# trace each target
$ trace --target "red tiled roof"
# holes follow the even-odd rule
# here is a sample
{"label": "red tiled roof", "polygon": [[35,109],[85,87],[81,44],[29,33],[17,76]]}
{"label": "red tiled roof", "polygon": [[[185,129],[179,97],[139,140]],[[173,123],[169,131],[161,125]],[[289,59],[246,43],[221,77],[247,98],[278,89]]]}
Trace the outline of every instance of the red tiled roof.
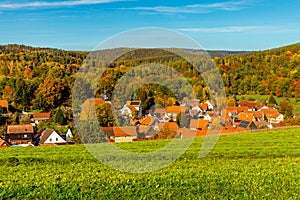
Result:
{"label": "red tiled roof", "polygon": [[186,107],[178,106],[169,106],[171,107],[167,107],[167,112],[170,113],[177,113],[184,112],[186,109]]}
{"label": "red tiled roof", "polygon": [[247,106],[239,106],[238,108],[237,106],[237,111],[240,112],[248,112],[249,107]]}
{"label": "red tiled roof", "polygon": [[247,107],[251,108],[254,108],[255,106],[255,102],[242,102],[238,104],[241,106]]}
{"label": "red tiled roof", "polygon": [[168,112],[167,111],[167,109],[165,108],[156,108],[154,111],[154,113],[160,113],[160,114]]}
{"label": "red tiled roof", "polygon": [[208,110],[208,104],[204,103],[203,105],[203,103],[199,105],[202,110]]}
{"label": "red tiled roof", "polygon": [[141,123],[143,125],[149,125],[157,118],[148,116],[142,120]]}
{"label": "red tiled roof", "polygon": [[114,132],[114,136],[117,137],[133,136],[137,136],[136,127],[132,126],[125,126],[123,127],[113,127]]}
{"label": "red tiled roof", "polygon": [[186,128],[180,128],[178,131],[181,135],[182,138],[192,138],[196,136],[196,132],[195,130],[191,130]]}
{"label": "red tiled roof", "polygon": [[9,125],[7,128],[7,132],[8,134],[23,133],[34,133],[34,130],[32,125],[31,124],[28,124],[24,125]]}
{"label": "red tiled roof", "polygon": [[159,123],[157,124],[160,130],[164,127],[168,127],[168,128],[176,131],[177,132],[179,127],[178,126],[176,122],[168,122],[164,123]]}
{"label": "red tiled roof", "polygon": [[252,121],[253,117],[253,113],[247,113],[241,112],[240,114],[239,112],[238,119],[238,120],[243,121],[243,120],[246,121]]}
{"label": "red tiled roof", "polygon": [[0,100],[0,106],[3,107],[8,108],[8,101],[6,100]]}
{"label": "red tiled roof", "polygon": [[203,120],[191,119],[190,122],[190,128],[201,129],[207,129],[209,122],[208,120]]}
{"label": "red tiled roof", "polygon": [[264,114],[262,111],[254,111],[249,113],[253,113],[253,116],[256,118],[263,118]]}
{"label": "red tiled roof", "polygon": [[276,109],[266,109],[262,111],[267,117],[268,118],[277,118],[280,114],[278,110]]}
{"label": "red tiled roof", "polygon": [[106,134],[108,136],[113,136],[114,134],[113,127],[101,127],[103,132],[105,133],[103,134]]}
{"label": "red tiled roof", "polygon": [[38,113],[33,113],[33,118],[38,119],[49,119],[50,117],[50,113],[48,112],[42,112]]}

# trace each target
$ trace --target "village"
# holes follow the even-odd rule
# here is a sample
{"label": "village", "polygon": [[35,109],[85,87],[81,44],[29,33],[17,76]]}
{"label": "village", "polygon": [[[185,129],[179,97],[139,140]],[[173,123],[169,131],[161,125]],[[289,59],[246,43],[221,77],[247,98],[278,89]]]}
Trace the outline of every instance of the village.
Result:
{"label": "village", "polygon": [[[219,113],[215,111],[215,106],[211,101],[199,102],[199,100],[187,100],[178,105],[171,106],[164,108],[156,108],[150,111],[142,112],[142,102],[138,100],[132,100],[127,102],[119,111],[119,116],[129,120],[130,124],[121,126],[101,127],[102,130],[108,142],[130,142],[144,140],[179,138],[187,138],[207,135],[210,130],[215,129],[218,125],[218,133],[225,134],[245,132],[250,130],[272,128],[282,126],[284,116],[276,108],[265,105],[261,105],[257,106],[255,102],[246,101],[234,106],[228,106]],[[40,122],[47,123],[52,119],[50,112],[34,112],[28,114],[32,123],[24,124],[7,125],[6,135],[0,138],[0,147],[19,146],[38,146],[61,145],[76,144],[72,139],[74,136],[71,129],[64,133],[57,130],[44,128],[37,130],[37,126]],[[101,98],[89,98],[81,106],[81,114],[79,120],[88,120],[88,111],[92,108],[104,104],[111,104],[111,101],[105,101]],[[5,114],[8,108],[8,102],[5,100],[0,100],[0,105]]]}

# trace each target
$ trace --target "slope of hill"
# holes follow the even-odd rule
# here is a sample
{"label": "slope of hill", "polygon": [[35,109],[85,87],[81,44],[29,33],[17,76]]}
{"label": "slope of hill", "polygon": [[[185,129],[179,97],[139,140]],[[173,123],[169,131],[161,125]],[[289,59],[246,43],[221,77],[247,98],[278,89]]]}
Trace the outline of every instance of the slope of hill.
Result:
{"label": "slope of hill", "polygon": [[[110,168],[94,158],[83,145],[74,145],[47,147],[21,148],[0,148],[1,174],[0,191],[0,199],[87,199],[183,199],[225,199],[279,199],[299,199],[300,188],[299,183],[300,178],[299,169],[300,151],[299,147],[300,139],[299,129],[284,130],[256,133],[221,136],[212,152],[206,158],[199,159],[199,151],[204,138],[196,138],[184,155],[167,167],[157,171],[146,173],[126,173]],[[117,144],[121,148],[132,152],[141,153],[150,152],[163,147],[168,144],[167,140]]]}

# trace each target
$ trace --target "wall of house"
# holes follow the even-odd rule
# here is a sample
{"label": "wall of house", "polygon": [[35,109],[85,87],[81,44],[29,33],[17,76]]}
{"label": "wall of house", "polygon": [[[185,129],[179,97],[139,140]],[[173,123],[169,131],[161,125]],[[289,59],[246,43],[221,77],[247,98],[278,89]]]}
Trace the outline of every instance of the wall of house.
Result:
{"label": "wall of house", "polygon": [[59,143],[65,143],[66,141],[54,131],[53,131],[51,135],[48,137],[44,143],[44,144]]}
{"label": "wall of house", "polygon": [[134,136],[125,136],[123,137],[116,137],[114,138],[115,142],[133,142],[133,139],[138,138]]}

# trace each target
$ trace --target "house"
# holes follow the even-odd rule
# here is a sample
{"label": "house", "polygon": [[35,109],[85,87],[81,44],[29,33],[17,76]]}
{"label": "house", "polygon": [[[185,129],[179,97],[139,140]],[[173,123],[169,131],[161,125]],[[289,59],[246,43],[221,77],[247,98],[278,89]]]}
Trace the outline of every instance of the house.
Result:
{"label": "house", "polygon": [[159,123],[158,119],[155,117],[147,116],[147,117],[140,121],[141,126],[142,125],[153,126],[158,123]]}
{"label": "house", "polygon": [[133,142],[137,137],[137,131],[135,126],[125,126],[121,127],[113,127],[113,138],[115,142]]}
{"label": "house", "polygon": [[257,127],[253,121],[241,121],[239,125],[239,128],[241,128],[253,130],[257,129]]}
{"label": "house", "polygon": [[269,123],[276,124],[280,124],[278,123],[283,122],[284,118],[283,114],[279,113],[280,112],[276,109],[264,109],[266,110],[262,110],[264,114],[268,120]]}
{"label": "house", "polygon": [[0,107],[2,107],[2,113],[7,113],[8,111],[8,101],[6,100],[0,100]]}
{"label": "house", "polygon": [[211,115],[207,114],[205,115],[204,116],[204,120],[208,120],[210,123],[212,119]]}
{"label": "house", "polygon": [[250,113],[254,113],[253,114],[255,121],[264,121],[264,113],[261,111],[254,111]]}
{"label": "house", "polygon": [[255,103],[256,104],[255,102],[251,102],[245,101],[247,102],[243,102],[239,103],[239,106],[242,107],[247,107],[248,109],[248,111],[255,111],[256,109]]}
{"label": "house", "polygon": [[9,147],[10,147],[10,144],[7,142],[0,136],[0,148]]}
{"label": "house", "polygon": [[176,119],[179,113],[182,113],[180,112],[185,113],[187,109],[187,108],[183,106],[169,106],[171,107],[167,107],[167,114],[170,119],[173,118],[173,121],[176,121]]}
{"label": "house", "polygon": [[246,113],[242,112],[238,114],[238,121],[251,121],[255,120],[254,115],[253,113]]}
{"label": "house", "polygon": [[204,103],[201,103],[199,106],[203,112],[209,111],[208,110],[208,104]]}
{"label": "house", "polygon": [[135,116],[139,117],[142,116],[142,105],[141,101],[136,100],[134,101],[127,101],[127,102],[120,111],[120,112],[122,116],[127,116],[131,117]]}
{"label": "house", "polygon": [[5,140],[9,143],[15,145],[31,144],[33,142],[34,134],[34,130],[32,125],[30,124],[26,124],[24,125],[9,125],[7,128],[7,132]]}
{"label": "house", "polygon": [[196,136],[196,130],[193,130],[185,128],[179,128],[178,133],[179,131],[180,138],[192,138]]}
{"label": "house", "polygon": [[39,144],[39,145],[43,146],[52,145],[58,145],[67,144],[67,141],[63,139],[63,137],[55,130],[54,130],[47,129],[43,131],[40,137]]}
{"label": "house", "polygon": [[159,131],[158,126],[153,126],[141,125],[137,127],[138,137],[139,138],[153,138],[157,135],[158,131]]}
{"label": "house", "polygon": [[208,100],[203,103],[208,105],[207,106],[208,110],[210,110],[210,111],[214,109],[214,107],[211,101]]}
{"label": "house", "polygon": [[66,141],[68,142],[72,142],[73,134],[71,130],[72,129],[68,129],[67,133],[66,134]]}
{"label": "house", "polygon": [[159,122],[167,122],[171,119],[170,118],[167,114],[167,109],[165,108],[156,108],[154,111],[154,116],[156,116],[158,118]]}
{"label": "house", "polygon": [[258,107],[257,110],[260,111],[271,109],[269,107],[265,105],[262,105]]}
{"label": "house", "polygon": [[193,130],[205,130],[207,129],[209,125],[209,121],[208,120],[204,120],[200,119],[201,120],[195,119],[191,119],[190,122],[190,129]]}
{"label": "house", "polygon": [[42,121],[45,122],[49,121],[50,117],[50,113],[48,112],[35,112],[34,114],[33,112],[33,116],[32,120],[33,120],[35,124],[37,124]]}
{"label": "house", "polygon": [[190,128],[191,130],[195,130],[196,132],[196,136],[201,136],[206,135],[206,134],[208,130],[209,122],[210,121],[201,119],[199,120],[195,119],[191,119],[190,124]]}

